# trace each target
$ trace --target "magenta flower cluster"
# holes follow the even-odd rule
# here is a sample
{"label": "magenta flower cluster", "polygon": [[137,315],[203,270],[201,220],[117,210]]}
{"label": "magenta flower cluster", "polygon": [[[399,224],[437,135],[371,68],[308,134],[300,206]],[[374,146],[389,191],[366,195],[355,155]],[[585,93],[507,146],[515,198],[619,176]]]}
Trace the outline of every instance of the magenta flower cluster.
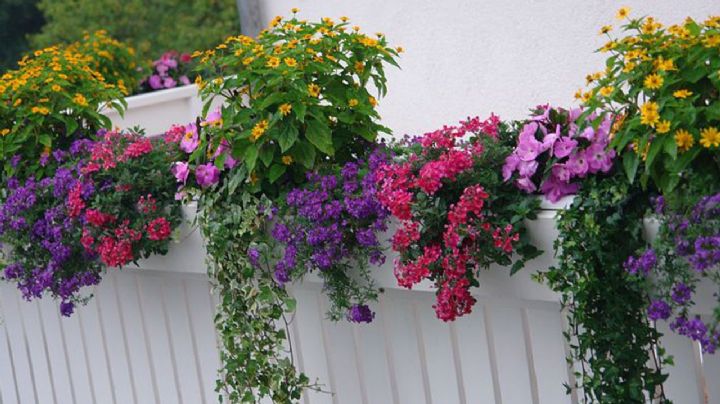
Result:
{"label": "magenta flower cluster", "polygon": [[192,58],[189,54],[185,53],[180,54],[174,51],[170,51],[163,54],[159,59],[154,61],[152,73],[146,78],[141,81],[141,88],[146,92],[172,88],[184,85],[189,85],[191,81],[188,76],[191,69],[190,65]]}
{"label": "magenta flower cluster", "polygon": [[[387,160],[387,152],[383,149],[378,149],[366,160],[347,162],[339,172],[323,175],[313,172],[307,173],[307,185],[291,190],[286,197],[286,209],[271,230],[272,237],[283,246],[283,255],[274,265],[275,280],[282,285],[310,271],[318,270],[330,298],[335,307],[330,311],[345,312],[348,319],[357,322],[370,322],[374,316],[365,303],[373,298],[374,292],[357,279],[369,279],[368,264],[381,265],[385,260],[378,235],[387,230],[388,211],[378,202],[375,173],[380,164]],[[257,253],[250,251],[250,259],[257,261]]]}
{"label": "magenta flower cluster", "polygon": [[513,179],[516,186],[527,193],[539,191],[554,203],[564,196],[576,193],[580,185],[578,179],[585,178],[588,174],[607,173],[612,168],[615,152],[608,148],[612,120],[609,115],[601,116],[586,114],[579,108],[567,110],[544,105],[537,108],[529,121],[522,126],[515,149],[506,159],[502,172],[505,182]]}

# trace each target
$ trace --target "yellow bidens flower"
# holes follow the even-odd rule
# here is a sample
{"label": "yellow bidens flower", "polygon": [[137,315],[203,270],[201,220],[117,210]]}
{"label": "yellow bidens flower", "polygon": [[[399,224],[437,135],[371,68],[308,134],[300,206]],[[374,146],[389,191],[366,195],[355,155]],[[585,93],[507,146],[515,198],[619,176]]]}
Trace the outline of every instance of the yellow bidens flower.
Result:
{"label": "yellow bidens flower", "polygon": [[266,64],[267,67],[276,68],[278,67],[280,63],[280,59],[274,56],[269,58]]}
{"label": "yellow bidens flower", "polygon": [[355,107],[356,106],[360,103],[359,102],[357,99],[353,98],[348,101],[348,105],[351,107]]}
{"label": "yellow bidens flower", "polygon": [[312,97],[318,97],[320,93],[320,87],[316,84],[312,83],[314,84],[310,84],[307,86],[308,92]]}
{"label": "yellow bidens flower", "polygon": [[676,70],[675,66],[674,65],[674,61],[671,59],[666,60],[662,56],[653,62],[654,67],[658,70],[663,71],[667,71]]}
{"label": "yellow bidens flower", "polygon": [[359,61],[356,61],[354,64],[354,68],[356,72],[361,73],[363,72],[365,67],[363,63]]}
{"label": "yellow bidens flower", "polygon": [[243,59],[242,62],[243,65],[247,66],[253,62],[254,60],[254,58],[252,57],[247,57]]}
{"label": "yellow bidens flower", "polygon": [[600,31],[600,35],[606,34],[612,30],[614,28],[610,25],[606,25],[602,27],[601,27]]}
{"label": "yellow bidens flower", "polygon": [[675,132],[675,141],[679,150],[682,152],[689,150],[694,144],[694,137],[686,129],[680,129]]}
{"label": "yellow bidens flower", "polygon": [[631,10],[629,7],[625,6],[623,7],[621,7],[617,12],[615,18],[619,20],[620,20],[624,19],[628,17]]}
{"label": "yellow bidens flower", "polygon": [[659,108],[657,103],[651,101],[646,103],[641,106],[641,124],[647,125],[653,127],[659,122],[660,118],[659,112]]}
{"label": "yellow bidens flower", "polygon": [[60,92],[62,89],[63,88],[59,85],[55,84],[51,87],[52,91],[56,92]]}
{"label": "yellow bidens flower", "polygon": [[720,147],[720,133],[716,127],[710,127],[703,129],[700,133],[700,144],[706,148],[715,147]]}
{"label": "yellow bidens flower", "polygon": [[73,96],[73,101],[78,105],[83,107],[88,106],[88,103],[86,99],[82,94],[76,93],[74,97]]}
{"label": "yellow bidens flower", "polygon": [[686,98],[692,95],[693,94],[692,91],[690,91],[686,89],[682,89],[674,92],[673,95],[674,97],[682,99]]}
{"label": "yellow bidens flower", "polygon": [[671,126],[671,122],[667,120],[662,120],[657,124],[656,129],[657,133],[662,134],[668,133],[670,130]]}
{"label": "yellow bidens flower", "polygon": [[663,84],[664,80],[661,75],[655,74],[651,74],[647,76],[646,76],[644,80],[644,86],[649,89],[659,89]]}
{"label": "yellow bidens flower", "polygon": [[297,63],[296,59],[290,57],[286,57],[284,60],[284,62],[287,66],[291,67],[295,67],[297,64]]}
{"label": "yellow bidens flower", "polygon": [[374,107],[377,105],[377,101],[374,96],[369,96],[368,99],[369,103]]}
{"label": "yellow bidens flower", "polygon": [[604,86],[599,90],[599,94],[605,97],[609,97],[613,92],[614,91],[614,87],[612,86]]}
{"label": "yellow bidens flower", "polygon": [[294,13],[294,14],[299,12],[300,11],[299,8],[297,8],[295,7],[291,9],[291,12]]}
{"label": "yellow bidens flower", "polygon": [[31,112],[43,115],[48,115],[49,113],[49,109],[45,107],[32,107]]}
{"label": "yellow bidens flower", "polygon": [[5,128],[1,130],[0,131],[0,136],[5,136],[9,134],[10,133],[10,129]]}
{"label": "yellow bidens flower", "polygon": [[280,113],[284,116],[286,116],[291,112],[292,106],[292,105],[288,103],[283,103],[285,104],[280,105],[279,109]]}
{"label": "yellow bidens flower", "polygon": [[253,142],[257,141],[263,134],[267,131],[269,124],[267,120],[262,120],[256,124],[253,128],[251,132],[250,140]]}
{"label": "yellow bidens flower", "polygon": [[288,165],[292,164],[293,160],[293,159],[291,156],[287,155],[284,156],[283,155],[281,159],[283,164]]}

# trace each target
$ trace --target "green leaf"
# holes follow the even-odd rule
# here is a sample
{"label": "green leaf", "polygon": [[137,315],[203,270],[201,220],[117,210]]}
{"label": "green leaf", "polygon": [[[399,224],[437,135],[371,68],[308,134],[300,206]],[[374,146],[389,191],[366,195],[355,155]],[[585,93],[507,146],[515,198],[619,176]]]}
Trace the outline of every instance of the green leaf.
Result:
{"label": "green leaf", "polygon": [[296,117],[300,122],[304,122],[306,113],[307,107],[304,103],[300,102],[299,102],[291,104],[293,105],[293,112]]}
{"label": "green leaf", "polygon": [[294,160],[301,164],[308,169],[313,168],[316,156],[316,152],[314,147],[307,142],[302,140],[298,140],[293,147],[290,152],[290,153]]}
{"label": "green leaf", "polygon": [[332,142],[331,130],[326,124],[316,119],[308,119],[305,136],[317,149],[326,154],[332,156],[334,153]]}
{"label": "green leaf", "polygon": [[258,109],[263,110],[274,104],[281,102],[285,99],[285,93],[277,92],[278,93],[273,93],[264,98],[255,108]]}
{"label": "green leaf", "polygon": [[623,156],[623,166],[625,170],[626,175],[630,183],[633,183],[635,178],[636,174],[640,161],[637,154],[633,152],[626,152]]}
{"label": "green leaf", "polygon": [[46,134],[41,134],[43,135],[39,135],[38,139],[39,143],[47,147],[52,147],[52,139],[50,135]]}
{"label": "green leaf", "polygon": [[280,164],[273,164],[269,171],[268,177],[271,184],[272,183],[273,183],[285,173],[287,169],[287,166]]}
{"label": "green leaf", "polygon": [[251,142],[245,151],[243,158],[248,170],[248,171],[252,171],[255,167],[258,157],[258,148],[256,144],[252,143]]}
{"label": "green leaf", "polygon": [[266,144],[262,146],[262,147],[259,155],[260,159],[266,167],[269,167],[273,160],[274,154],[274,146],[270,144]]}
{"label": "green leaf", "polygon": [[278,142],[280,146],[281,153],[284,153],[292,147],[296,141],[298,137],[299,132],[297,127],[289,122],[284,122],[280,128],[280,131],[278,137]]}

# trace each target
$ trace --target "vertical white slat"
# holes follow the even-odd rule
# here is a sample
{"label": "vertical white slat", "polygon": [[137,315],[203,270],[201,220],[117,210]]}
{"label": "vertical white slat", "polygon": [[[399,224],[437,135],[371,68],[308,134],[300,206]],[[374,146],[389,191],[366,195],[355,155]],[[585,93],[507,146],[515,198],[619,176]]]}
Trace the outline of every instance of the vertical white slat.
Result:
{"label": "vertical white slat", "polygon": [[358,365],[356,361],[356,347],[354,341],[352,327],[344,320],[334,322],[325,318],[328,307],[326,303],[326,297],[321,294],[317,294],[319,310],[317,314],[320,318],[328,361],[328,365],[331,373],[330,380],[334,394],[333,399],[335,403],[350,404],[364,404],[362,400],[362,384],[361,374],[358,370]]}
{"label": "vertical white slat", "polygon": [[522,323],[521,309],[514,307],[509,307],[502,303],[487,306],[492,323],[497,360],[498,378],[503,403],[508,404],[532,403],[532,392],[528,377],[529,373]]}
{"label": "vertical white slat", "polygon": [[[530,337],[532,341],[532,348],[536,371],[539,403],[572,403],[572,397],[566,394],[563,384],[568,382],[567,363],[565,359],[564,338],[562,334],[562,320],[559,305],[551,305],[546,303],[533,305],[534,309],[527,309],[527,315]],[[544,309],[545,305],[550,306]]]}
{"label": "vertical white slat", "polygon": [[[20,400],[18,383],[10,340],[6,322],[4,320],[8,315],[5,310],[2,303],[2,299],[0,299],[0,395],[5,403],[18,403]],[[2,283],[0,283],[0,295],[15,292],[10,290],[10,285]]]}
{"label": "vertical white slat", "polygon": [[161,296],[159,292],[163,282],[163,278],[157,276],[141,274],[139,270],[135,275],[140,297],[141,316],[144,322],[144,327],[147,333],[146,341],[150,358],[154,371],[155,379],[160,403],[180,403],[179,389],[176,383],[176,370],[172,364],[170,341],[164,318],[164,309]]}
{"label": "vertical white slat", "polygon": [[528,369],[528,374],[533,404],[539,404],[539,398],[538,385],[535,360],[533,353],[533,347],[532,338],[530,334],[530,329],[527,308],[523,307],[521,310],[522,325]]}
{"label": "vertical white slat", "polygon": [[162,294],[167,313],[168,323],[174,351],[173,355],[177,369],[180,390],[185,403],[199,404],[205,402],[196,354],[189,318],[189,313],[183,280],[176,276],[168,276],[163,286]]}
{"label": "vertical white slat", "polygon": [[128,403],[137,401],[137,395],[134,381],[130,369],[131,365],[129,354],[127,350],[126,334],[127,330],[119,312],[118,299],[116,292],[116,279],[121,273],[115,269],[111,269],[104,278],[94,297],[98,309],[100,324],[106,344],[106,355],[110,370],[115,397],[118,403]]}
{"label": "vertical white slat", "polygon": [[485,326],[485,335],[487,342],[488,357],[491,373],[491,377],[493,385],[493,391],[495,404],[502,404],[502,392],[500,384],[498,367],[497,350],[495,339],[495,330],[489,306],[486,303],[483,307],[483,319]]}
{"label": "vertical white slat", "polygon": [[379,302],[371,305],[371,309],[377,313],[374,319],[370,324],[360,324],[354,326],[354,337],[357,348],[357,360],[360,366],[359,372],[363,375],[365,388],[366,400],[369,404],[380,403],[397,404],[398,402],[393,395],[392,380],[388,362],[390,358],[384,335],[384,330],[387,314],[383,310],[383,305]]}
{"label": "vertical white slat", "polygon": [[85,347],[87,353],[86,364],[97,403],[98,402],[118,404],[115,395],[112,378],[112,370],[108,361],[108,349],[107,342],[100,318],[100,312],[97,306],[98,301],[94,298],[89,301],[87,305],[77,309],[74,315],[78,317],[81,331],[82,341]]}
{"label": "vertical white slat", "polygon": [[417,352],[421,368],[420,368],[422,379],[422,385],[426,404],[432,404],[432,395],[428,370],[428,361],[426,351],[426,343],[420,323],[417,304],[415,301],[411,301],[411,313],[413,321],[413,329],[417,339]]}
{"label": "vertical white slat", "polygon": [[696,377],[696,381],[698,386],[698,390],[701,398],[701,402],[705,404],[709,402],[709,389],[708,389],[706,377],[703,365],[703,358],[702,349],[699,343],[695,345],[695,349],[693,350],[694,356],[695,371]]}
{"label": "vertical white slat", "polygon": [[409,292],[393,290],[389,290],[383,302],[383,307],[387,316],[386,331],[392,348],[389,354],[392,358],[397,385],[398,396],[400,404],[417,404],[426,403],[429,398],[425,396],[425,391],[423,387],[423,379],[419,354],[418,338],[415,332],[415,326],[412,311],[412,300],[406,298]]}
{"label": "vertical white slat", "polygon": [[484,303],[478,302],[471,313],[455,321],[453,325],[456,331],[458,349],[460,357],[460,362],[467,403],[495,403],[495,396],[492,372],[488,348],[486,325],[483,317]]}
{"label": "vertical white slat", "polygon": [[462,356],[459,345],[457,328],[454,322],[449,325],[450,337],[455,371],[457,378],[457,383],[459,402],[463,404],[467,403],[467,396],[463,372],[462,369]]}
{"label": "vertical white slat", "polygon": [[195,347],[199,361],[200,375],[207,404],[219,402],[215,390],[215,382],[217,378],[217,372],[220,367],[220,362],[217,336],[213,321],[216,302],[211,298],[208,281],[205,277],[196,279],[185,279],[184,282],[189,310],[189,319],[192,325],[192,330],[195,340]]}
{"label": "vertical white slat", "polygon": [[38,401],[44,403],[57,403],[54,388],[47,350],[45,344],[44,335],[40,321],[37,308],[37,302],[28,302],[22,301],[18,296],[18,301],[20,321],[26,342],[33,373],[33,379],[36,386]]}
{"label": "vertical white slat", "polygon": [[703,361],[702,362],[707,383],[708,393],[708,403],[713,403],[720,402],[720,352],[716,352],[715,354],[704,354],[702,357]]}
{"label": "vertical white slat", "polygon": [[50,299],[44,299],[37,303],[40,321],[45,335],[45,339],[57,400],[60,403],[73,403],[77,402],[73,388],[74,383],[70,369],[66,347],[60,324],[60,318],[58,302]]}
{"label": "vertical white slat", "polygon": [[361,347],[359,325],[355,324],[351,325],[352,333],[352,339],[354,350],[354,357],[356,365],[356,371],[357,373],[361,396],[361,402],[364,404],[368,404],[368,388],[366,378],[366,361]]}
{"label": "vertical white slat", "polygon": [[[569,362],[566,361],[566,365],[567,379],[571,388],[570,395],[571,404],[579,404],[578,390],[575,387],[577,383],[576,375],[575,374],[578,370],[577,363]],[[562,332],[566,332],[569,328],[568,316],[569,310],[564,307],[560,310],[561,316],[561,327]],[[570,343],[563,334],[563,346],[564,358],[570,358],[572,354]]]}
{"label": "vertical white slat", "polygon": [[393,343],[389,331],[390,315],[385,294],[384,294],[379,297],[378,307],[381,313],[380,317],[382,324],[383,341],[385,346],[385,353],[387,365],[388,379],[392,396],[392,404],[399,404],[400,402],[399,392],[397,378],[398,380],[397,367],[394,361],[393,348]]}
{"label": "vertical white slat", "polygon": [[139,291],[136,283],[135,274],[131,271],[127,270],[116,274],[113,285],[120,318],[126,329],[124,334],[127,345],[128,364],[135,389],[138,403],[147,404],[158,403],[159,396],[155,383],[156,379],[150,353],[146,339],[147,333],[141,307]]}
{"label": "vertical white slat", "polygon": [[13,357],[14,368],[18,386],[19,401],[22,403],[34,403],[38,402],[38,395],[30,352],[25,335],[25,331],[21,320],[22,318],[19,309],[19,304],[28,304],[18,298],[20,292],[9,285],[4,285],[7,286],[0,296],[0,300],[4,308],[5,316],[4,320],[10,344],[10,350]]}
{"label": "vertical white slat", "polygon": [[462,382],[462,375],[456,373],[457,366],[452,345],[450,325],[438,319],[432,306],[435,301],[435,295],[431,292],[416,296],[422,298],[414,306],[414,316],[417,322],[418,342],[422,340],[421,357],[425,359],[425,371],[427,378],[428,387],[426,391],[430,397],[429,403],[441,404],[449,402],[463,404],[459,390],[458,381]]}
{"label": "vertical white slat", "polygon": [[674,333],[668,328],[667,324],[661,322],[657,324],[658,329],[662,332],[664,336],[661,340],[661,344],[674,359],[674,365],[663,369],[669,373],[669,377],[664,386],[667,397],[674,402],[679,403],[695,404],[704,402],[698,388],[698,375],[696,374],[695,357],[694,349],[696,349],[695,344],[687,338]]}
{"label": "vertical white slat", "polygon": [[[317,291],[304,285],[300,285],[292,290],[292,294],[297,300],[297,310],[293,321],[297,324],[297,332],[302,343],[304,371],[311,378],[311,382],[317,381],[323,384],[322,388],[326,391],[332,390],[332,384],[329,375],[327,355],[323,342],[324,338],[319,314],[320,310],[317,298]],[[326,393],[309,390],[304,395],[308,397],[311,404],[332,403],[332,396]]]}
{"label": "vertical white slat", "polygon": [[77,308],[75,313],[69,317],[62,317],[60,320],[60,330],[62,334],[67,355],[66,359],[70,370],[73,390],[78,403],[93,402],[97,402],[95,394],[87,348],[80,321],[79,312],[83,308]]}
{"label": "vertical white slat", "polygon": [[[303,348],[303,344],[299,334],[298,323],[296,319],[295,313],[291,314],[288,319],[288,320],[291,331],[289,337],[292,343],[293,351],[293,355],[298,372],[306,373],[306,368],[304,360]],[[302,395],[302,400],[304,404],[310,404],[310,399],[307,393]]]}

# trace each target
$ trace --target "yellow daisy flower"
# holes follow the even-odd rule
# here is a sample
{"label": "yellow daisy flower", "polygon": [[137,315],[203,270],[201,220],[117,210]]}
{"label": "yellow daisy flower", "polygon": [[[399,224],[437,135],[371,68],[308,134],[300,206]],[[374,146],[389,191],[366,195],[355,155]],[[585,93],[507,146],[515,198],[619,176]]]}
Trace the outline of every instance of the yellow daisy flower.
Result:
{"label": "yellow daisy flower", "polygon": [[358,105],[359,103],[359,101],[358,100],[353,98],[348,101],[348,104],[350,107],[354,107]]}
{"label": "yellow daisy flower", "polygon": [[273,57],[268,58],[266,65],[268,67],[272,68],[276,68],[278,67],[280,63],[280,59],[276,57],[273,56]]}
{"label": "yellow daisy flower", "polygon": [[655,74],[651,74],[647,76],[646,76],[644,80],[644,86],[649,89],[659,89],[663,84],[664,80],[661,75]]}
{"label": "yellow daisy flower", "polygon": [[312,97],[318,97],[320,93],[320,87],[316,84],[312,83],[314,84],[310,84],[307,86],[308,92]]}
{"label": "yellow daisy flower", "polygon": [[706,148],[715,147],[720,147],[720,133],[716,127],[710,127],[703,129],[700,133],[700,144]]}
{"label": "yellow daisy flower", "polygon": [[686,89],[682,89],[674,92],[673,95],[674,97],[682,99],[686,98],[692,95],[693,94],[692,91],[690,91]]}
{"label": "yellow daisy flower", "polygon": [[675,132],[675,141],[679,150],[682,152],[689,150],[694,144],[694,137],[686,129],[680,129]]}
{"label": "yellow daisy flower", "polygon": [[283,103],[285,104],[280,105],[279,109],[280,113],[284,116],[286,116],[291,112],[292,106],[292,105],[288,103]]}
{"label": "yellow daisy flower", "polygon": [[616,14],[616,19],[620,20],[624,19],[628,17],[631,9],[629,7],[625,6],[619,9]]}
{"label": "yellow daisy flower", "polygon": [[670,130],[671,126],[671,122],[667,120],[662,120],[657,124],[656,129],[657,133],[662,134],[668,133]]}
{"label": "yellow daisy flower", "polygon": [[284,156],[283,155],[281,159],[283,164],[288,165],[292,164],[293,160],[293,159],[291,156],[287,155]]}

